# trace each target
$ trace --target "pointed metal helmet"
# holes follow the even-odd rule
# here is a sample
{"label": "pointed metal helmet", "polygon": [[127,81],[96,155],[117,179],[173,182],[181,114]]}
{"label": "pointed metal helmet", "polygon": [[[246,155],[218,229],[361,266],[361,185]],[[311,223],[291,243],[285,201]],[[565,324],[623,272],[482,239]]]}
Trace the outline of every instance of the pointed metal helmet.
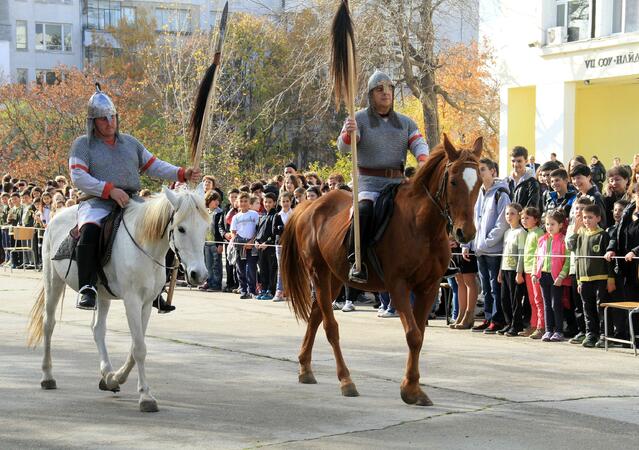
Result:
{"label": "pointed metal helmet", "polygon": [[380,125],[380,118],[374,108],[373,94],[373,90],[379,86],[384,86],[384,90],[389,89],[393,99],[388,117],[389,120],[393,127],[400,129],[402,126],[394,110],[394,88],[395,86],[391,78],[385,73],[379,70],[375,70],[375,71],[368,80],[368,105],[369,103],[368,114],[371,126],[374,128]]}
{"label": "pointed metal helmet", "polygon": [[109,96],[102,92],[99,83],[95,83],[96,91],[90,98],[87,107],[87,135],[89,139],[92,139],[95,126],[94,119],[102,117],[106,117],[110,119],[115,116],[117,119],[118,115],[115,106]]}
{"label": "pointed metal helmet", "polygon": [[377,86],[382,85],[389,85],[394,88],[394,84],[391,79],[386,73],[376,70],[371,76],[368,81],[368,90],[369,92],[376,88]]}

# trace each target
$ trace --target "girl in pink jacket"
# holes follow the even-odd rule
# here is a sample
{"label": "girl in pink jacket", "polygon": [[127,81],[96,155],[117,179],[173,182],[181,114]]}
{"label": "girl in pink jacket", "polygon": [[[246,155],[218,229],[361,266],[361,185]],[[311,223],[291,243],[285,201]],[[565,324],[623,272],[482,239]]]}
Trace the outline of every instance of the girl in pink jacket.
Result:
{"label": "girl in pink jacket", "polygon": [[532,281],[541,285],[542,295],[544,300],[545,332],[541,341],[559,342],[564,340],[563,331],[563,306],[562,302],[563,286],[570,286],[569,269],[569,258],[566,251],[565,240],[565,226],[566,216],[563,210],[551,210],[546,215],[545,219],[546,233],[539,238],[533,272]]}

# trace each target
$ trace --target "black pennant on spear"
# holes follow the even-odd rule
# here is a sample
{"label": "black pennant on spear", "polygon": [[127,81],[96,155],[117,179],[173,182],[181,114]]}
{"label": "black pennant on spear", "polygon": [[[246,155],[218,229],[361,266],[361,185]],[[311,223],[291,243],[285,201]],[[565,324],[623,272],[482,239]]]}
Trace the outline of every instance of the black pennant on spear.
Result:
{"label": "black pennant on spear", "polygon": [[[203,148],[206,138],[206,132],[207,126],[211,112],[214,108],[215,98],[216,83],[219,73],[219,69],[222,49],[226,32],[228,13],[228,0],[225,5],[220,19],[216,43],[212,63],[207,69],[201,81],[196,95],[196,99],[189,123],[190,145],[190,158],[192,167],[199,168],[202,156]],[[167,303],[170,305],[172,301],[178,271],[176,267],[171,274],[171,278],[167,295]]]}
{"label": "black pennant on spear", "polygon": [[[347,0],[342,0],[333,20],[331,31],[332,39],[332,48],[330,66],[330,70],[336,106],[338,109],[342,101],[346,106],[350,117],[355,119],[355,95],[357,91],[356,56],[353,24]],[[354,130],[350,135],[351,148],[352,172],[353,211],[355,266],[357,271],[361,271],[360,232],[358,198],[358,184],[357,169],[358,165],[357,152],[357,134]]]}
{"label": "black pennant on spear", "polygon": [[206,129],[210,114],[214,107],[216,82],[218,77],[222,49],[226,32],[228,13],[228,0],[225,5],[221,16],[212,64],[207,69],[201,81],[197,92],[196,99],[190,120],[189,129],[190,137],[191,159],[193,167],[199,167],[201,161],[203,146],[206,139]]}

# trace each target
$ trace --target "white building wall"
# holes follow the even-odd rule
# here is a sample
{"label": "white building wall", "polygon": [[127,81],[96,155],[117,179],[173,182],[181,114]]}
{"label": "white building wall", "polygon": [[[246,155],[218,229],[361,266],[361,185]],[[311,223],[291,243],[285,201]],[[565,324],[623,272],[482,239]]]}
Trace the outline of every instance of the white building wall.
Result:
{"label": "white building wall", "polygon": [[558,159],[566,160],[574,155],[574,128],[575,86],[579,83],[588,83],[607,78],[636,77],[639,72],[639,60],[634,63],[617,63],[618,59],[630,54],[639,54],[639,33],[612,35],[612,0],[598,0],[595,23],[596,38],[553,46],[546,45],[546,30],[556,25],[556,0],[480,0],[479,11],[479,40],[487,39],[494,51],[496,60],[495,73],[501,84],[500,133],[500,159],[502,172],[507,168],[508,88],[536,86],[537,117],[535,126],[536,146],[539,161],[546,160],[552,150],[558,154]]}
{"label": "white building wall", "polygon": [[[39,69],[51,69],[59,65],[76,66],[82,67],[82,44],[79,0],[65,0],[65,2],[57,2],[53,0],[30,0],[22,1],[12,0],[9,6],[9,22],[11,26],[11,36],[10,65],[11,77],[14,78],[16,69],[21,68],[28,69],[29,82],[35,80],[35,72]],[[36,22],[72,24],[72,51],[66,52],[40,51],[35,49],[36,42],[35,27]],[[17,51],[15,40],[15,26],[17,20],[27,20],[27,33],[28,51]]]}
{"label": "white building wall", "polygon": [[0,40],[0,84],[7,82],[10,80],[11,69],[10,64],[10,42],[5,40],[4,41]]}

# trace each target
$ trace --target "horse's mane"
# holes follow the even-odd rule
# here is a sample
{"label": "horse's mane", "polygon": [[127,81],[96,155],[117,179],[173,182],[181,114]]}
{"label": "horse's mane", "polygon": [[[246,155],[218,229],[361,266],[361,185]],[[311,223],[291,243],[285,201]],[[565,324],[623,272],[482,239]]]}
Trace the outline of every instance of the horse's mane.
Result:
{"label": "horse's mane", "polygon": [[[172,214],[173,208],[171,204],[165,195],[161,194],[143,203],[138,207],[143,208],[141,221],[139,221],[137,234],[141,244],[148,241],[155,241],[162,238]],[[206,210],[203,199],[199,196],[191,192],[176,193],[179,200],[177,211],[174,218],[174,222],[180,222],[188,215],[192,214],[193,210],[197,211],[203,219],[208,221],[209,217]]]}
{"label": "horse's mane", "polygon": [[[414,190],[419,194],[423,193],[422,188],[434,177],[442,175],[437,172],[440,168],[440,164],[444,161],[448,161],[447,154],[442,144],[439,144],[433,149],[428,158],[426,164],[419,169],[412,179],[410,183]],[[459,158],[455,161],[463,162],[469,160],[475,160],[473,153],[467,150],[460,150]]]}
{"label": "horse's mane", "polygon": [[426,164],[423,165],[412,178],[411,183],[413,189],[419,191],[415,193],[423,194],[423,186],[427,186],[428,181],[437,175],[437,171],[442,161],[447,160],[447,155],[442,145],[440,144],[433,149],[428,158]]}

